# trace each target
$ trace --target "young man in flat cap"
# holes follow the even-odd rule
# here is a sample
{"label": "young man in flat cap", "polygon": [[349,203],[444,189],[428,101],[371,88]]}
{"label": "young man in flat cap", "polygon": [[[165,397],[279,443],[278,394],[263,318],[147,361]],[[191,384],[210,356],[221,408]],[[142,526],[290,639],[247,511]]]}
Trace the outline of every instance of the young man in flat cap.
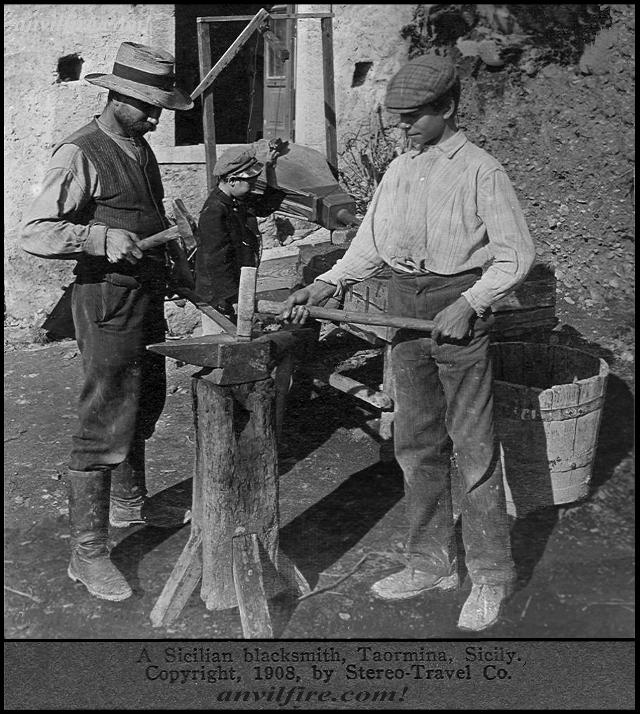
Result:
{"label": "young man in flat cap", "polygon": [[300,324],[307,319],[306,304],[314,305],[343,292],[346,286],[372,277],[387,265],[393,269],[388,312],[435,321],[431,335],[400,330],[394,341],[391,361],[395,385],[395,456],[403,470],[408,522],[407,567],[372,585],[373,594],[388,601],[414,597],[431,590],[452,590],[458,587],[450,481],[450,459],[453,453],[465,487],[461,516],[466,563],[473,587],[459,615],[458,628],[478,632],[495,624],[514,584],[514,573],[500,459],[494,433],[491,361],[488,352],[492,305],[523,281],[534,262],[534,246],[513,188],[501,165],[458,130],[455,119],[461,86],[452,60],[428,53],[407,63],[389,82],[385,102],[388,111],[400,114],[400,123],[413,147],[389,165],[354,239],[343,258],[315,282],[291,295],[282,316]]}
{"label": "young man in flat cap", "polygon": [[94,597],[119,602],[133,594],[128,583],[109,558],[108,525],[123,527],[139,524],[174,527],[186,521],[185,509],[150,507],[145,482],[145,440],[151,436],[165,403],[166,382],[164,358],[146,350],[146,345],[165,339],[164,297],[167,286],[167,259],[164,246],[143,252],[136,246],[139,240],[169,227],[162,203],[163,189],[158,164],[143,134],[156,129],[162,110],[188,110],[194,105],[189,96],[175,86],[174,59],[166,50],[125,41],[119,48],[111,74],[87,74],[86,81],[109,90],[107,103],[102,113],[56,146],[39,194],[28,211],[22,234],[22,246],[26,252],[40,257],[76,260],[72,307],[77,342],[83,359],[84,381],[79,400],[79,424],[73,439],[68,473],[71,558],[67,575],[83,583]]}
{"label": "young man in flat cap", "polygon": [[[235,320],[234,305],[237,301],[241,267],[257,267],[260,259],[261,239],[255,214],[248,210],[247,201],[263,168],[263,164],[257,160],[251,148],[232,148],[223,153],[216,163],[214,169],[218,184],[211,192],[204,205],[199,218],[199,244],[195,262],[196,293],[224,315]],[[203,333],[219,332],[220,328],[208,316],[202,315]]]}

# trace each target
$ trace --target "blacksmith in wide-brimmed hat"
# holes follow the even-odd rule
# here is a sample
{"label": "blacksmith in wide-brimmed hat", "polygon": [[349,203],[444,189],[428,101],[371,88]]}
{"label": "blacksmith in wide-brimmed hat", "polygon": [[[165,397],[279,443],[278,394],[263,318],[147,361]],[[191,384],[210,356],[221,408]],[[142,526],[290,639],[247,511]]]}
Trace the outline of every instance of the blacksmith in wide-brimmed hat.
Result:
{"label": "blacksmith in wide-brimmed hat", "polygon": [[450,459],[454,452],[458,470],[465,487],[461,515],[466,567],[473,585],[457,621],[461,630],[483,631],[495,624],[513,588],[515,571],[512,559],[500,457],[494,431],[491,361],[488,350],[492,305],[521,284],[533,263],[535,251],[516,193],[502,166],[484,150],[470,142],[455,122],[461,87],[454,62],[447,56],[428,53],[406,63],[387,84],[386,109],[399,115],[399,127],[404,130],[412,148],[392,161],[379,184],[363,222],[344,256],[328,271],[288,298],[283,317],[300,324],[307,319],[306,304],[315,305],[388,267],[391,274],[388,297],[389,313],[434,321],[430,334],[400,330],[395,338],[391,361],[394,381],[394,443],[396,459],[403,469],[407,511],[407,567],[374,583],[372,592],[386,601],[404,600],[432,591],[457,590],[459,583],[451,494]]}
{"label": "blacksmith in wide-brimmed hat", "polygon": [[79,426],[73,437],[68,476],[72,558],[67,569],[69,577],[84,584],[92,595],[110,601],[124,600],[132,594],[131,586],[109,558],[108,526],[125,527],[140,523],[170,527],[184,523],[189,514],[184,507],[152,507],[146,498],[145,445],[164,406],[166,382],[163,358],[146,350],[145,345],[165,339],[164,297],[167,286],[165,247],[142,252],[137,241],[169,227],[163,206],[163,189],[158,163],[143,134],[156,129],[162,110],[188,110],[194,105],[189,96],[175,85],[175,60],[166,50],[130,42],[120,44],[111,73],[87,74],[86,81],[110,91],[103,112],[55,147],[40,193],[28,211],[21,237],[25,251],[44,258],[76,259],[72,306],[75,336],[83,358],[84,382],[79,401]]}
{"label": "blacksmith in wide-brimmed hat", "polygon": [[84,79],[91,83],[114,91],[125,96],[135,98],[151,105],[170,110],[190,110],[194,105],[193,100],[183,91],[175,86],[174,56],[164,50],[131,42],[123,42],[117,52],[111,74],[95,73],[85,75]]}

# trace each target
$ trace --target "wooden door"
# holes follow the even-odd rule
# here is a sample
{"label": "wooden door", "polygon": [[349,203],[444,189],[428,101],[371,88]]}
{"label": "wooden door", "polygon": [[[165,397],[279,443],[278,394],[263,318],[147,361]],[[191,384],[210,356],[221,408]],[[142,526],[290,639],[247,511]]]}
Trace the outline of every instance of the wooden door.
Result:
{"label": "wooden door", "polygon": [[[293,13],[295,5],[276,5],[271,8],[270,12],[273,18],[270,22],[270,29],[282,43],[279,47],[265,40],[264,57],[264,95],[263,116],[264,138],[277,138],[294,141],[294,89],[295,67],[295,19],[274,19],[278,13]],[[283,52],[282,47],[287,48]]]}

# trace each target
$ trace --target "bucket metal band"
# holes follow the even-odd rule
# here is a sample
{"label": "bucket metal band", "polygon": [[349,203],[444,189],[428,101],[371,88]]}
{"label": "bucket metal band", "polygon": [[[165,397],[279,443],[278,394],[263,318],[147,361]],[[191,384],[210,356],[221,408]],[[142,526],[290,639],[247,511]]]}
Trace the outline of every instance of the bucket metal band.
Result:
{"label": "bucket metal band", "polygon": [[542,421],[559,421],[576,418],[597,410],[602,407],[604,400],[604,396],[600,396],[580,404],[569,406],[549,409],[541,408],[540,413]]}
{"label": "bucket metal band", "polygon": [[591,467],[594,455],[594,449],[590,447],[587,451],[579,453],[573,453],[566,455],[559,455],[554,458],[549,458],[548,462],[550,472],[552,475],[570,472],[574,470],[586,467]]}

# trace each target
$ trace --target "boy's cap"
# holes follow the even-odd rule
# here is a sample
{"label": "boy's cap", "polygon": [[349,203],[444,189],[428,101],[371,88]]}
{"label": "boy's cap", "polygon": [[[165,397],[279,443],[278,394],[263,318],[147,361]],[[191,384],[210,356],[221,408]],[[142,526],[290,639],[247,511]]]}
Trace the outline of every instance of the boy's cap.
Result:
{"label": "boy's cap", "polygon": [[264,165],[258,161],[254,154],[246,149],[233,148],[225,151],[217,161],[214,167],[214,174],[219,177],[248,179],[259,175],[262,171]]}
{"label": "boy's cap", "polygon": [[436,100],[448,91],[455,83],[458,77],[455,65],[450,58],[429,53],[418,57],[408,62],[393,76],[388,85],[385,100],[385,105],[388,111],[398,113],[409,112]]}

